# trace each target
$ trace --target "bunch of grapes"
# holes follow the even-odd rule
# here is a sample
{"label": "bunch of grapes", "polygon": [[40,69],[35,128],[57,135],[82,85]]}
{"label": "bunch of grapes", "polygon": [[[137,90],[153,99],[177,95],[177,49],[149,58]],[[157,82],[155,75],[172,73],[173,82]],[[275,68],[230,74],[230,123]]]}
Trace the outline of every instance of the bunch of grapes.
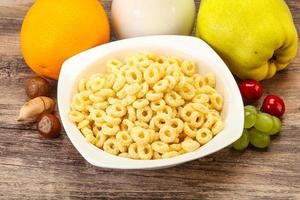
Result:
{"label": "bunch of grapes", "polygon": [[257,110],[254,106],[249,105],[244,107],[245,118],[244,129],[242,136],[233,144],[233,148],[237,150],[243,150],[247,148],[250,142],[253,146],[254,146],[258,148],[265,148],[269,146],[270,142],[270,136],[279,133],[281,129],[281,122],[279,118],[275,116],[269,115],[271,114],[261,112]]}
{"label": "bunch of grapes", "polygon": [[[261,148],[267,148],[270,144],[270,136],[275,135],[280,132],[282,126],[281,122],[282,121],[278,118],[282,116],[285,110],[285,106],[283,100],[277,96],[273,95],[268,95],[265,99],[260,110],[258,110],[254,105],[248,105],[244,107],[244,115],[245,119],[244,126],[244,130],[241,137],[233,143],[233,148],[237,150],[243,150],[247,148],[250,142],[254,147]],[[240,90],[243,97],[244,102],[247,104],[256,102],[263,94],[263,89],[259,82],[251,80],[246,80],[240,84]]]}

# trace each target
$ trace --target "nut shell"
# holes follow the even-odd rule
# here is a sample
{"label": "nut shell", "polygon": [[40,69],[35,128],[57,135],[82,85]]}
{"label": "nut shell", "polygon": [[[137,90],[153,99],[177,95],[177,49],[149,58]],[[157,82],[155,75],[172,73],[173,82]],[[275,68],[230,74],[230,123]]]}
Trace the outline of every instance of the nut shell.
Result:
{"label": "nut shell", "polygon": [[19,116],[17,120],[24,123],[36,122],[40,116],[44,113],[52,113],[54,112],[55,106],[56,104],[54,100],[48,97],[40,96],[42,97],[37,97],[33,99],[30,100],[24,104],[20,110],[20,112]]}
{"label": "nut shell", "polygon": [[61,124],[59,120],[55,115],[51,114],[43,114],[39,119],[37,124],[37,128],[39,132],[43,137],[52,139],[53,138],[57,138],[60,134],[61,128]]}
{"label": "nut shell", "polygon": [[43,78],[38,76],[37,77],[33,77],[28,79],[25,84],[25,91],[27,95],[29,98],[33,98],[41,96],[49,96],[49,82]]}

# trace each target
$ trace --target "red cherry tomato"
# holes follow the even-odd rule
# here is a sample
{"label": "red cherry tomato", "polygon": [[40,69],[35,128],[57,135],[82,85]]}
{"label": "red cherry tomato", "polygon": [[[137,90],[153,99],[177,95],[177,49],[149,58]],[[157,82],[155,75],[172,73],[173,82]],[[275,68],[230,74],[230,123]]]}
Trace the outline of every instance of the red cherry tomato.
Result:
{"label": "red cherry tomato", "polygon": [[245,104],[251,104],[255,102],[260,99],[263,94],[263,88],[261,84],[258,81],[254,80],[246,80],[241,83],[240,82],[239,88]]}
{"label": "red cherry tomato", "polygon": [[267,96],[266,96],[263,102],[261,109],[261,111],[277,117],[281,117],[284,114],[285,110],[285,105],[283,100],[279,97],[275,95],[269,95]]}

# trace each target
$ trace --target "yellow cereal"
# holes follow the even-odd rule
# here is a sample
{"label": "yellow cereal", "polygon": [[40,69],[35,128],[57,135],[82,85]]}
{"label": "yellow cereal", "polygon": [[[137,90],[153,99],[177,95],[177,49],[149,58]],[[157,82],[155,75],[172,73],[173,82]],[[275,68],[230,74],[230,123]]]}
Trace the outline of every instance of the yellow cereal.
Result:
{"label": "yellow cereal", "polygon": [[174,157],[197,150],[200,146],[204,145],[224,129],[225,125],[221,117],[224,101],[223,96],[216,89],[216,79],[214,74],[210,73],[202,75],[198,74],[196,65],[193,61],[174,57],[167,57],[156,55],[152,53],[139,53],[129,55],[122,60],[113,58],[109,59],[106,64],[107,70],[106,74],[97,73],[79,80],[77,87],[77,93],[73,96],[68,117],[80,131],[86,141],[106,152],[123,158],[144,160],[165,159]]}

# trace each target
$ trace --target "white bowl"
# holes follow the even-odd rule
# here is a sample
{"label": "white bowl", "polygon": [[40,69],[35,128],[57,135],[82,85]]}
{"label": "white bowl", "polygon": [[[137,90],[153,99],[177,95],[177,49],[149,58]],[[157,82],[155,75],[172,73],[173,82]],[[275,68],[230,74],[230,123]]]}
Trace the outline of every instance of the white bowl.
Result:
{"label": "white bowl", "polygon": [[[236,141],[242,135],[244,120],[244,115],[242,99],[236,83],[231,73],[225,64],[212,48],[203,41],[195,37],[181,36],[148,36],[117,41],[99,46],[81,53],[65,61],[62,67],[58,83],[58,106],[62,123],[68,136],[75,147],[86,160],[93,165],[104,168],[125,169],[154,169],[170,167],[206,156],[220,150]],[[174,56],[191,59],[197,63],[199,74],[210,72],[216,74],[217,86],[217,90],[224,95],[224,108],[222,112],[222,117],[225,122],[225,128],[208,143],[204,145],[194,152],[184,154],[173,158],[157,160],[137,160],[122,158],[109,154],[86,142],[82,135],[73,123],[68,119],[68,115],[71,99],[76,91],[78,80],[82,78],[97,72],[105,72],[100,67],[104,67],[106,59],[113,58],[122,58],[127,55],[137,52],[146,52],[154,52],[159,55]]]}

